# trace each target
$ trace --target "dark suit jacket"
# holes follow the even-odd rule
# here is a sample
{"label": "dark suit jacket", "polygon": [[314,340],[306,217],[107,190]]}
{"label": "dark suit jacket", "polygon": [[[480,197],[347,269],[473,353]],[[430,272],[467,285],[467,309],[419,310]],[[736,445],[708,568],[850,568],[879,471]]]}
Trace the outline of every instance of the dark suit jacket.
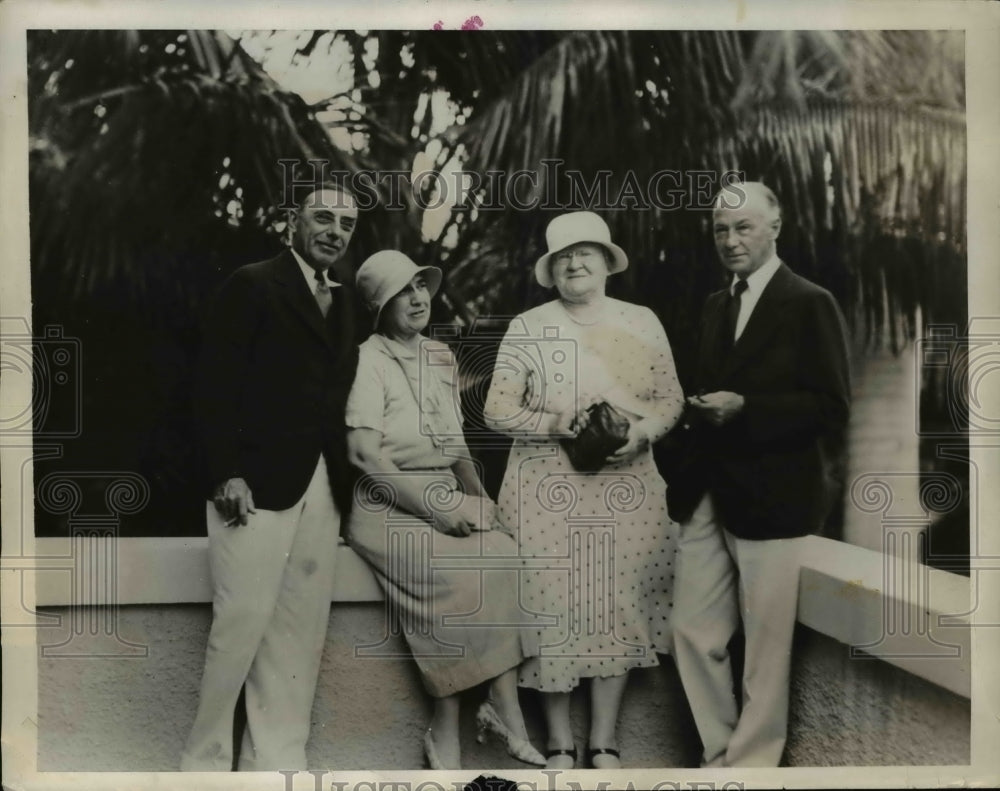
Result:
{"label": "dark suit jacket", "polygon": [[359,307],[351,283],[332,290],[335,300],[325,321],[298,265],[289,250],[274,258],[240,268],[223,285],[207,319],[199,368],[197,402],[206,462],[207,492],[228,478],[241,477],[248,482],[257,508],[281,510],[295,505],[307,488],[321,453],[326,457],[334,498],[342,514],[350,510],[353,475],[347,462],[344,409],[357,366],[357,322]]}
{"label": "dark suit jacket", "polygon": [[806,535],[820,529],[831,504],[826,444],[847,426],[850,392],[846,336],[842,316],[831,294],[781,265],[761,295],[739,340],[726,352],[722,338],[728,294],[725,290],[710,295],[703,311],[696,384],[699,392],[731,391],[745,396],[744,408],[734,420],[719,428],[697,420],[688,431],[686,457],[670,481],[669,508],[674,519],[687,519],[707,489],[724,526],[736,536],[755,540]]}

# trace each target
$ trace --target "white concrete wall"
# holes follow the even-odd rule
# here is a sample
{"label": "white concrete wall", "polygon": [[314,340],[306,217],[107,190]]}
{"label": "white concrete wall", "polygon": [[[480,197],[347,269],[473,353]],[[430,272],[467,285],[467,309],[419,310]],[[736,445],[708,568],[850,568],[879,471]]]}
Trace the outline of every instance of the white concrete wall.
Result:
{"label": "white concrete wall", "polygon": [[[792,719],[786,760],[791,766],[904,765],[967,764],[970,738],[968,617],[969,579],[913,565],[907,571],[926,578],[924,586],[886,585],[886,559],[879,554],[838,542],[813,537],[801,572],[799,598],[800,629],[792,682]],[[117,562],[134,571],[122,575],[122,589],[158,590],[162,603],[115,608],[50,606],[40,611],[38,678],[38,768],[43,771],[173,771],[193,717],[211,613],[208,604],[179,604],[208,599],[203,574],[204,551],[178,538],[173,547],[172,574],[139,585],[147,544],[122,544]],[[382,601],[347,601],[372,580],[359,579],[332,607],[308,753],[312,767],[410,769],[422,767],[420,737],[429,715],[429,702],[400,637],[388,640],[396,658],[358,659],[354,647],[381,641],[387,627]],[[633,674],[619,727],[626,763],[633,767],[697,766],[698,742],[672,662],[666,657],[661,667]],[[524,768],[493,744],[478,746],[473,739],[472,715],[479,690],[466,695],[464,749],[467,767]],[[527,692],[522,700],[537,743],[543,743],[537,698]],[[586,700],[577,695],[574,717],[578,739],[586,736]],[[368,572],[346,548],[341,568],[346,578]],[[50,605],[58,590],[39,586],[40,598]],[[366,598],[379,599],[375,586]]]}
{"label": "white concrete wall", "polygon": [[[194,715],[211,610],[208,604],[123,607],[119,620],[122,637],[149,648],[146,658],[94,658],[44,657],[39,660],[38,763],[39,771],[173,771]],[[851,658],[848,647],[803,626],[796,650],[792,691],[792,718],[786,759],[792,766],[904,765],[968,764],[969,758],[969,701],[883,661]],[[384,619],[380,603],[337,604],[332,610],[308,752],[311,767],[411,769],[422,768],[421,735],[429,716],[429,703],[409,658],[362,660],[353,657],[353,646],[381,639]],[[672,662],[665,656],[662,667],[633,673],[624,705],[619,734],[626,764],[632,767],[697,766],[698,742]],[[482,747],[474,741],[472,717],[477,694],[466,695],[463,748],[466,767],[528,768],[508,757],[492,740]],[[39,631],[39,644],[56,644],[68,637],[68,608],[45,609],[45,613],[60,616],[64,625]],[[522,700],[537,744],[544,743],[537,697],[526,692]],[[586,736],[586,701],[579,694],[574,701],[574,727],[581,750]],[[97,647],[102,641],[90,637],[78,646]],[[405,654],[402,642],[392,641]]]}

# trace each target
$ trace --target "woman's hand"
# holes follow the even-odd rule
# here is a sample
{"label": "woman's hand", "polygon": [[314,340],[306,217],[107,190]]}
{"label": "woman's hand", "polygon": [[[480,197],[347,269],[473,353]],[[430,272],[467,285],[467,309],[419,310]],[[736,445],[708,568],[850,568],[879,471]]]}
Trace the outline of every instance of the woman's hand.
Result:
{"label": "woman's hand", "polygon": [[462,501],[457,508],[449,511],[435,512],[433,522],[433,528],[445,534],[460,537],[467,537],[471,532],[488,531],[493,529],[497,519],[496,512],[498,507],[490,498],[468,495],[464,495]]}
{"label": "woman's hand", "polygon": [[644,428],[637,422],[632,422],[629,427],[628,439],[624,445],[606,458],[606,463],[610,465],[617,465],[631,462],[637,457],[648,450],[650,443],[650,439]]}
{"label": "woman's hand", "polygon": [[474,522],[468,518],[461,508],[451,511],[434,513],[432,525],[435,530],[444,534],[459,537],[467,537],[472,531]]}
{"label": "woman's hand", "polygon": [[548,432],[550,437],[557,439],[572,438],[576,436],[585,424],[580,422],[580,412],[574,407],[562,411],[557,414],[551,416],[551,420]]}
{"label": "woman's hand", "polygon": [[604,400],[603,396],[591,394],[581,394],[573,407],[568,408],[553,416],[549,432],[550,436],[557,439],[572,438],[577,436],[588,424],[590,419],[588,409],[595,404]]}

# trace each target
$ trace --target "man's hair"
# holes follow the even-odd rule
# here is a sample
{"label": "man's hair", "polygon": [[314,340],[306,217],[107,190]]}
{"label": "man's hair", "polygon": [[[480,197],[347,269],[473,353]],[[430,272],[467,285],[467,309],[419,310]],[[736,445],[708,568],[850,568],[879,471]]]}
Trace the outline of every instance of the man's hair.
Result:
{"label": "man's hair", "polygon": [[774,192],[766,185],[761,182],[750,182],[757,185],[757,190],[764,199],[767,205],[777,216],[779,220],[782,215],[782,210],[780,202]]}
{"label": "man's hair", "polygon": [[313,185],[302,185],[295,190],[294,199],[295,209],[299,211],[308,206],[314,205],[312,201],[315,194],[321,191],[331,191],[339,193],[349,198],[349,204],[339,200],[336,205],[330,208],[346,208],[351,204],[357,205],[357,197],[346,185],[336,182],[319,182]]}
{"label": "man's hair", "polygon": [[[748,199],[748,193],[753,193],[761,197],[769,209],[776,214],[777,218],[781,220],[782,214],[781,205],[775,193],[766,185],[762,182],[740,182],[726,185],[720,189],[713,204],[713,208],[738,208],[744,206]],[[732,198],[727,196],[735,196],[737,201],[734,205]]]}
{"label": "man's hair", "polygon": [[[293,208],[297,211],[314,204],[309,202],[312,195],[322,190],[335,191],[347,196],[356,204],[358,199],[351,187],[347,171],[334,169],[333,163],[328,160],[283,159],[281,163],[283,185],[281,207],[285,209]],[[343,208],[344,204],[339,201],[335,208]]]}

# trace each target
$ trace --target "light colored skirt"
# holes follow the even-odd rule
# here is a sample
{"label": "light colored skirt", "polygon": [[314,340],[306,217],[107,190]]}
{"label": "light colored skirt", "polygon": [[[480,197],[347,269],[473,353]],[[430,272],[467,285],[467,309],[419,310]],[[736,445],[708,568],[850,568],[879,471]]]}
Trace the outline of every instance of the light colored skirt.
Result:
{"label": "light colored skirt", "polygon": [[[404,634],[429,694],[436,697],[451,695],[491,679],[520,664],[531,651],[531,634],[523,627],[518,600],[518,546],[510,535],[497,531],[473,532],[469,537],[454,537],[436,531],[425,521],[367,495],[363,488],[356,493],[348,530],[348,542],[371,566],[386,595],[389,630],[399,628]],[[404,472],[408,477],[419,476],[428,501],[438,498],[461,497],[450,469]]]}

